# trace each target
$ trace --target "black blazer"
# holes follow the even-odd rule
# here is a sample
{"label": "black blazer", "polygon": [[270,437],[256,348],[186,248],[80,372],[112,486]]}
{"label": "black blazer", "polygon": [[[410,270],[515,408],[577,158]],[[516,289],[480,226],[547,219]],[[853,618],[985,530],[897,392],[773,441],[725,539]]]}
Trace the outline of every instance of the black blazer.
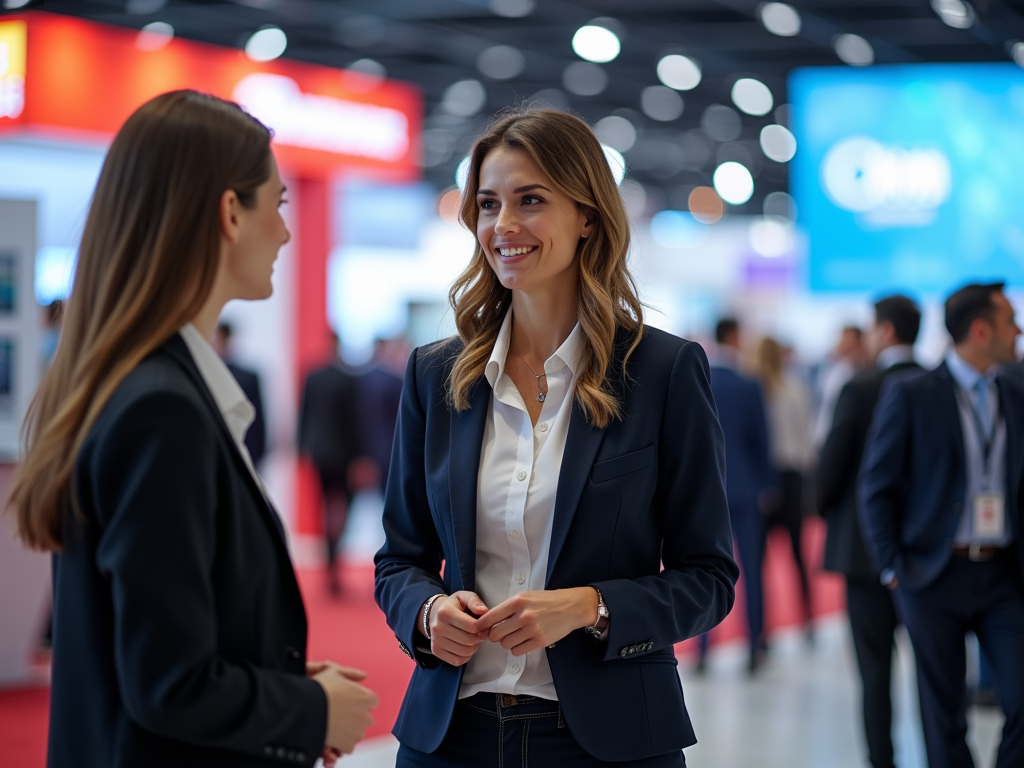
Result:
{"label": "black blazer", "polygon": [[292,765],[312,765],[322,751],[326,729],[326,697],[317,683],[305,677],[306,615],[280,524],[245,465],[183,340],[176,334],[137,367],[118,388],[92,428],[78,456],[73,476],[82,515],[67,512],[65,546],[54,558],[54,639],[48,764],[53,768],[96,766],[108,768]]}
{"label": "black blazer", "polygon": [[[892,377],[885,382],[869,434],[858,485],[859,512],[868,550],[878,570],[893,568],[901,587],[915,592],[925,588],[937,578],[952,557],[954,538],[964,508],[966,483],[963,437],[952,375],[945,363],[930,372]],[[1022,534],[1021,487],[1024,456],[1024,384],[1017,377],[997,376],[1000,410],[1006,422],[1007,440],[1005,459],[1007,521],[1015,535],[1020,562],[1024,570],[1024,538]]]}
{"label": "black blazer", "polygon": [[[725,617],[732,607],[738,570],[734,562],[724,483],[724,443],[711,393],[706,357],[699,346],[649,327],[630,361],[625,382],[618,385],[626,417],[601,430],[590,426],[578,405],[574,403],[556,495],[547,577],[547,589],[595,585],[602,593],[612,616],[607,641],[598,642],[579,629],[545,651],[568,728],[586,751],[604,761],[634,760],[682,749],[695,743],[679,680],[673,644],[708,631]],[[461,342],[451,341],[413,354],[407,372],[384,509],[385,544],[376,556],[376,598],[405,652],[417,662],[394,732],[401,742],[426,753],[437,749],[449,728],[464,668],[452,667],[419,648],[417,626],[422,603],[433,594],[474,588],[478,469],[491,389],[484,378],[472,390],[470,410],[455,413],[445,402],[445,383]],[[620,360],[629,338],[618,334],[616,359]]]}
{"label": "black blazer", "polygon": [[857,512],[856,482],[869,429],[883,381],[891,374],[909,370],[919,370],[919,366],[910,360],[886,368],[860,372],[844,386],[837,401],[831,429],[819,455],[816,483],[818,509],[828,524],[823,566],[827,570],[843,573],[847,577],[877,581],[878,572],[872,565],[865,547]]}
{"label": "black blazer", "polygon": [[308,456],[319,472],[334,485],[348,490],[347,474],[350,463],[363,453],[359,424],[358,398],[355,377],[335,363],[310,372],[305,381],[301,399],[298,428],[298,450]]}

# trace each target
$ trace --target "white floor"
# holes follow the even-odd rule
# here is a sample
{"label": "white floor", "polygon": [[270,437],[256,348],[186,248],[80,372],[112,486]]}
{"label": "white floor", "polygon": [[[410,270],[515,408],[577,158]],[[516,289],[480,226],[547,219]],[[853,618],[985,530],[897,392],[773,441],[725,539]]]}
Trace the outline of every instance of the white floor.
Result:
{"label": "white floor", "polygon": [[[753,680],[746,675],[744,644],[730,644],[712,650],[708,671],[700,677],[688,669],[682,672],[683,687],[699,743],[685,752],[690,768],[867,768],[859,721],[859,689],[845,619],[835,618],[818,624],[814,646],[809,647],[800,635],[785,633],[773,637],[768,662]],[[897,678],[894,684],[896,764],[901,768],[926,768],[916,700],[912,655],[906,637],[902,637],[897,650]],[[979,710],[971,712],[969,738],[978,768],[992,768],[1003,717],[994,710]],[[398,746],[391,737],[370,740],[338,764],[344,768],[391,768]]]}

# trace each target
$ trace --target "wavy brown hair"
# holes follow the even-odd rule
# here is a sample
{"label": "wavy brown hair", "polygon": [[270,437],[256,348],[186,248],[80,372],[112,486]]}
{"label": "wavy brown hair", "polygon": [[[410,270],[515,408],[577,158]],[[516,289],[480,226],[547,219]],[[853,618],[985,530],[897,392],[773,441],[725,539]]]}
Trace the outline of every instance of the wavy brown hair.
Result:
{"label": "wavy brown hair", "polygon": [[[627,264],[630,236],[627,213],[601,145],[591,128],[576,116],[555,109],[519,110],[499,115],[473,146],[461,208],[461,220],[475,235],[479,213],[477,195],[480,167],[491,149],[504,148],[526,152],[562,192],[593,218],[593,232],[578,245],[577,316],[583,336],[582,364],[574,396],[592,425],[605,428],[614,418],[621,418],[621,403],[612,386],[612,378],[623,370],[643,334],[643,308]],[[513,293],[502,285],[490,266],[478,240],[468,267],[454,283],[449,296],[458,333],[464,345],[455,360],[448,383],[449,401],[457,411],[469,409],[469,391],[482,378]],[[621,371],[614,371],[616,329],[625,328],[633,337],[623,354]]]}
{"label": "wavy brown hair", "polygon": [[234,190],[243,206],[255,207],[257,188],[271,177],[270,131],[234,104],[187,89],[163,94],[142,105],[119,130],[105,159],[92,200],[79,249],[72,292],[67,303],[61,336],[52,366],[43,377],[24,424],[25,453],[8,503],[16,511],[18,535],[27,546],[42,550],[59,550],[69,505],[78,506],[72,489],[74,465],[83,442],[115,390],[145,357],[196,316],[209,297],[219,266],[221,243],[220,201],[225,191]]}

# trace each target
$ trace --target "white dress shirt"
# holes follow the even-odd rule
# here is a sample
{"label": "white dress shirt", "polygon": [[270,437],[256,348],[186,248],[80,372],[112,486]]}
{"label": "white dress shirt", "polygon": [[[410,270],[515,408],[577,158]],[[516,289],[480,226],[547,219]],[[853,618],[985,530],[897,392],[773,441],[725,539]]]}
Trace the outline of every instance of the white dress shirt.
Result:
{"label": "white dress shirt", "polygon": [[[477,506],[476,592],[490,609],[521,592],[545,589],[556,490],[574,401],[573,393],[582,355],[582,332],[578,324],[555,353],[544,362],[548,392],[535,427],[532,423],[523,398],[538,395],[531,390],[521,394],[504,369],[510,345],[512,312],[508,311],[484,373],[492,389],[479,466]],[[482,692],[530,695],[556,701],[557,696],[544,648],[517,658],[499,644],[485,640],[468,663],[460,691],[460,699]]]}
{"label": "white dress shirt", "polygon": [[263,481],[256,470],[244,441],[245,436],[255,417],[255,409],[227,367],[210,344],[190,322],[179,331],[195,363],[221,414],[237,448],[250,472],[271,508],[275,510]]}

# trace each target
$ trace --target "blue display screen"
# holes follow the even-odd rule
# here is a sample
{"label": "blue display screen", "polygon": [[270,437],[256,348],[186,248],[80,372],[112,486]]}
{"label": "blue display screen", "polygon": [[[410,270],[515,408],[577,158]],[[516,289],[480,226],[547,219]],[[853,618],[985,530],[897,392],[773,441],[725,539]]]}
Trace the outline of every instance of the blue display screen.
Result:
{"label": "blue display screen", "polygon": [[800,225],[809,238],[809,288],[814,291],[880,291],[896,289],[942,294],[974,279],[1003,279],[1017,287],[1024,286],[1024,70],[1011,63],[976,63],[804,69],[791,73],[789,84],[793,129],[799,149],[791,165],[791,186]]}

